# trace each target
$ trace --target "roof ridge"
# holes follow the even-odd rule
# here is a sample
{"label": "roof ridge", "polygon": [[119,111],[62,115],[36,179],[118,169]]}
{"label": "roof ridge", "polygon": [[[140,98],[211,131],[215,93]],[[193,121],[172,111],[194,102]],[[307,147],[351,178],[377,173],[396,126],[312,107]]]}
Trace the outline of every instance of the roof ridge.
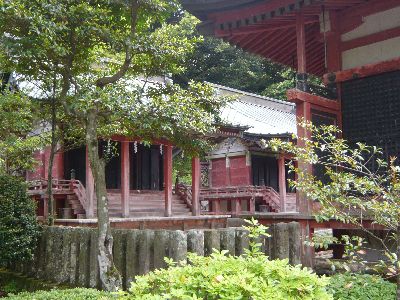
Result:
{"label": "roof ridge", "polygon": [[293,107],[295,106],[295,104],[290,102],[273,98],[245,91],[229,87],[218,84],[213,83],[209,82],[206,81],[206,83],[216,88],[222,89],[226,89],[225,90],[237,93],[254,97],[269,101],[281,104],[286,105]]}
{"label": "roof ridge", "polygon": [[[240,99],[236,99],[234,102],[239,102],[246,105],[250,105],[256,107],[264,108],[269,110],[276,111],[283,113],[292,115],[294,113],[284,110],[285,109],[281,109],[274,107],[273,107],[266,105],[258,104],[245,101],[244,101]],[[231,104],[233,104],[232,102]]]}

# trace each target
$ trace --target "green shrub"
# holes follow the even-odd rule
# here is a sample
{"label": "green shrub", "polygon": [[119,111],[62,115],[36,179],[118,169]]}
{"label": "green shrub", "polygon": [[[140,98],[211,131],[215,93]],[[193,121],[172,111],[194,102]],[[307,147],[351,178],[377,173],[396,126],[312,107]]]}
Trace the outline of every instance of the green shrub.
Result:
{"label": "green shrub", "polygon": [[379,276],[363,274],[338,274],[331,277],[330,283],[328,290],[333,296],[335,300],[364,300],[377,299],[392,300],[396,299],[396,284],[384,280]]}
{"label": "green shrub", "polygon": [[16,295],[12,295],[7,297],[7,299],[14,300],[66,300],[103,300],[114,299],[117,297],[111,294],[93,289],[76,288],[76,289],[57,290],[47,291],[40,291],[32,293],[26,292],[20,293]]}
{"label": "green shrub", "polygon": [[218,299],[247,299],[262,300],[269,299],[282,300],[299,299],[303,300],[316,299],[321,300],[333,298],[327,292],[325,288],[328,283],[328,279],[324,277],[320,278],[307,269],[303,269],[299,266],[294,267],[289,265],[287,260],[269,260],[264,255],[235,257],[216,252],[211,257],[203,257],[192,254],[188,254],[190,263],[186,265],[171,266],[167,269],[156,270],[146,275],[136,277],[136,282],[133,282],[125,299],[205,299],[209,300]]}
{"label": "green shrub", "polygon": [[19,179],[12,176],[0,176],[0,264],[31,259],[36,245],[39,232],[39,227],[36,218],[36,206],[33,200],[27,194],[25,184]]}

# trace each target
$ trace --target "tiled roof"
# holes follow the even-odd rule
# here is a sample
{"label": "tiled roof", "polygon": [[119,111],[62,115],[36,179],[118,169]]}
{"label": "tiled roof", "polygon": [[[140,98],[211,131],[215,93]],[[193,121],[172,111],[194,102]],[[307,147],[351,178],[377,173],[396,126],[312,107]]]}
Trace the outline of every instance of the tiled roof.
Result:
{"label": "tiled roof", "polygon": [[261,96],[233,89],[218,85],[212,84],[220,94],[232,96],[236,97],[236,100],[228,104],[221,112],[221,117],[224,123],[236,126],[249,126],[250,128],[244,132],[255,134],[265,135],[274,134],[291,134],[296,133],[296,122],[295,105],[288,102]]}

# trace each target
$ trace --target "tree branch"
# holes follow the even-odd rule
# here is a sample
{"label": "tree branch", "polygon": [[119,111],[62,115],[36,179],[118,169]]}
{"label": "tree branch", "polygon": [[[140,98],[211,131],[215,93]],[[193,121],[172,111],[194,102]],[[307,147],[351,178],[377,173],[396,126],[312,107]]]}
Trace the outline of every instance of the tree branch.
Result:
{"label": "tree branch", "polygon": [[126,42],[125,59],[119,70],[114,74],[110,76],[105,76],[97,79],[95,83],[97,87],[102,88],[107,85],[114,83],[120,79],[125,75],[128,70],[131,63],[133,57],[133,53],[131,43],[135,35],[138,16],[139,5],[137,0],[131,0],[130,14],[131,18],[130,30],[130,34]]}

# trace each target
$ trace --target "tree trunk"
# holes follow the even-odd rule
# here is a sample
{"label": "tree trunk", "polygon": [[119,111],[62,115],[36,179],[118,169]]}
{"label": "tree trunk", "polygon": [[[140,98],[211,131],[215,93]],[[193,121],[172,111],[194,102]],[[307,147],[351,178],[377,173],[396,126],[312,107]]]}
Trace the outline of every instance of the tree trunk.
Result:
{"label": "tree trunk", "polygon": [[100,279],[104,290],[111,291],[115,291],[121,288],[122,284],[122,280],[120,275],[114,264],[112,255],[113,243],[113,238],[111,232],[108,209],[108,201],[105,176],[105,161],[99,157],[99,152],[97,131],[97,114],[95,110],[91,110],[87,113],[86,136],[86,140],[88,148],[88,154],[93,174],[97,203],[98,233],[98,259],[100,274]]}
{"label": "tree trunk", "polygon": [[56,132],[56,109],[55,100],[53,97],[52,102],[52,109],[51,107],[52,112],[51,133],[51,145],[49,161],[48,169],[47,186],[48,216],[46,216],[48,225],[50,226],[54,225],[55,214],[54,209],[54,201],[52,185],[53,176],[52,175],[55,154],[57,145]]}

